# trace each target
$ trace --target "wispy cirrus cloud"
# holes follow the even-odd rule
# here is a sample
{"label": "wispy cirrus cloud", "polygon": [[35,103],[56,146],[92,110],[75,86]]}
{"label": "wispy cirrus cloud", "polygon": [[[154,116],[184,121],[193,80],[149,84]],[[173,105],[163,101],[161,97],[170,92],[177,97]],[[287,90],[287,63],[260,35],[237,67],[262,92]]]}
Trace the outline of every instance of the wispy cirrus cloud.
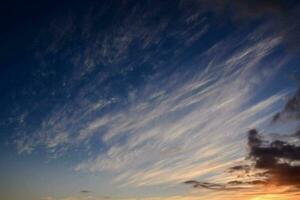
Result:
{"label": "wispy cirrus cloud", "polygon": [[[5,45],[10,48],[8,61],[20,56],[4,72],[1,89],[5,93],[1,99],[2,108],[0,124],[1,136],[10,146],[3,146],[1,169],[4,175],[2,193],[10,195],[7,199],[19,198],[32,199],[46,195],[45,200],[65,200],[136,199],[153,200],[220,199],[224,200],[265,198],[294,199],[295,190],[299,188],[298,178],[299,127],[297,121],[299,117],[299,92],[289,100],[284,108],[284,100],[292,91],[292,87],[284,77],[296,71],[299,31],[299,8],[296,1],[266,0],[257,1],[243,0],[199,0],[133,1],[118,1],[75,3],[50,3],[49,11],[45,6],[33,6],[40,16],[34,28],[30,29],[31,19],[19,26],[9,38],[19,37],[10,44],[8,39]],[[22,43],[33,46],[16,51]],[[288,133],[294,126],[293,134]]]}
{"label": "wispy cirrus cloud", "polygon": [[[178,30],[172,29],[172,18],[167,18],[153,27],[142,23],[155,14],[133,9],[132,14],[121,20],[124,24],[108,34],[84,35],[83,51],[67,50],[69,43],[61,43],[65,34],[72,34],[72,23],[53,44],[65,46],[61,48],[53,47],[41,53],[41,59],[47,62],[47,56],[52,54],[69,55],[62,58],[73,63],[70,72],[61,82],[63,88],[54,91],[66,94],[67,98],[53,106],[34,130],[24,128],[23,132],[15,137],[14,142],[19,153],[31,153],[41,149],[51,159],[76,153],[76,163],[70,167],[78,172],[101,173],[106,172],[113,175],[110,180],[118,185],[143,186],[150,186],[162,184],[174,185],[184,181],[203,177],[209,179],[220,174],[235,161],[242,159],[246,151],[243,147],[244,136],[240,135],[253,127],[262,126],[278,110],[278,106],[287,92],[273,93],[260,99],[261,92],[265,90],[269,82],[285,62],[285,58],[270,59],[270,55],[282,44],[282,37],[275,34],[271,34],[263,27],[243,37],[230,36],[217,42],[206,50],[193,55],[185,55],[185,49],[190,48],[207,32],[210,26],[206,19],[197,15],[177,19],[184,27]],[[135,75],[135,71],[149,65],[151,73]],[[134,20],[138,12],[146,20]],[[173,40],[174,48],[167,49],[163,47],[169,44]],[[138,81],[127,80],[128,76],[143,79]],[[87,34],[94,24],[88,24],[86,28]],[[140,40],[138,47],[134,46],[136,40]],[[164,35],[169,28],[168,34]]]}
{"label": "wispy cirrus cloud", "polygon": [[[115,175],[111,180],[117,184],[126,185],[145,186],[161,184],[177,184],[189,179],[206,176],[215,173],[220,173],[234,161],[239,160],[246,151],[237,150],[242,148],[243,140],[240,134],[253,127],[259,126],[270,118],[275,112],[274,105],[279,104],[285,93],[275,94],[256,103],[252,101],[259,90],[263,90],[261,83],[271,79],[276,72],[277,62],[270,64],[271,68],[262,66],[261,62],[280,44],[280,38],[270,36],[256,41],[249,39],[240,42],[235,46],[231,46],[232,38],[221,42],[202,54],[197,59],[203,59],[201,66],[195,65],[193,71],[175,70],[166,77],[159,74],[149,77],[144,87],[133,91],[124,104],[124,100],[116,99],[104,100],[94,103],[86,103],[83,96],[66,105],[57,107],[42,124],[40,128],[31,137],[20,138],[16,140],[20,152],[28,150],[33,151],[41,145],[51,156],[64,155],[76,148],[82,148],[81,153],[85,154],[87,159],[82,160],[73,168],[79,172],[84,171],[94,173],[108,172]],[[83,94],[91,93],[94,87],[84,87]],[[233,51],[232,55],[225,53]],[[102,149],[97,148],[101,143]],[[110,112],[103,112],[106,108]],[[239,51],[233,50],[239,47]],[[112,109],[112,105],[117,109]]]}
{"label": "wispy cirrus cloud", "polygon": [[[149,98],[138,103],[124,111],[118,112],[110,123],[108,131],[102,135],[102,140],[108,144],[114,141],[122,141],[110,147],[107,152],[87,161],[81,163],[74,169],[94,172],[101,171],[113,171],[119,173],[116,180],[130,184],[147,185],[181,181],[188,177],[197,177],[212,171],[219,170],[227,165],[223,162],[240,158],[232,152],[239,146],[228,141],[232,139],[236,143],[235,137],[244,130],[262,123],[273,113],[274,103],[278,103],[285,94],[278,94],[246,108],[242,108],[250,100],[248,95],[261,80],[259,77],[250,78],[260,60],[259,56],[265,56],[270,49],[259,42],[256,47],[250,47],[232,56],[220,63],[216,63],[214,67],[203,71],[196,79],[188,80],[175,90],[166,92],[162,91],[158,92],[154,99]],[[256,59],[248,63],[248,68],[239,66],[252,56]],[[261,77],[267,78],[272,74],[266,74]],[[248,76],[251,80],[244,82]],[[222,156],[214,157],[221,152]],[[226,141],[226,135],[231,138]],[[231,69],[236,73],[230,74]],[[262,50],[256,54],[253,52]],[[219,75],[218,80],[214,79]],[[235,136],[230,131],[235,132]],[[211,140],[211,144],[206,143]],[[121,139],[125,136],[126,140]],[[175,80],[172,76],[171,80]]]}

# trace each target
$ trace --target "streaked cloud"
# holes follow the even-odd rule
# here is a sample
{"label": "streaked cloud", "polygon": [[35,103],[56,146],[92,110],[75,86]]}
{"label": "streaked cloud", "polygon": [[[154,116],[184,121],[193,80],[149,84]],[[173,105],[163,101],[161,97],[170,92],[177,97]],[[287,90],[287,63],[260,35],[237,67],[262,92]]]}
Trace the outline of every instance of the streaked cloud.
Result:
{"label": "streaked cloud", "polygon": [[[237,173],[237,175],[230,180],[224,183],[204,182],[193,180],[185,181],[184,184],[188,184],[195,188],[225,191],[235,190],[240,191],[249,190],[255,193],[263,193],[267,196],[268,192],[256,191],[262,188],[273,187],[277,190],[280,188],[285,188],[282,192],[283,195],[287,195],[294,199],[299,198],[300,173],[300,160],[299,153],[300,155],[299,136],[299,111],[300,107],[299,100],[299,87],[294,95],[288,99],[282,111],[275,114],[275,117],[271,117],[272,121],[276,123],[284,115],[286,120],[290,120],[297,121],[298,126],[296,126],[296,130],[292,133],[281,133],[281,139],[265,140],[262,135],[255,129],[250,130],[247,136],[249,153],[244,162],[249,164],[236,165],[229,168],[228,173]],[[277,192],[273,191],[274,195]]]}
{"label": "streaked cloud", "polygon": [[[265,131],[277,112],[276,122],[285,119],[291,107],[299,104],[298,97],[290,99],[290,105],[280,112],[284,100],[291,90],[269,89],[275,78],[292,58],[281,53],[282,48],[293,35],[293,30],[297,30],[298,23],[284,32],[270,25],[269,21],[255,25],[255,29],[251,30],[247,27],[226,27],[225,34],[220,38],[216,33],[223,28],[215,27],[215,17],[209,18],[210,14],[219,16],[228,9],[237,11],[228,15],[238,20],[261,19],[263,15],[278,16],[283,28],[288,26],[284,19],[298,15],[294,13],[285,17],[280,3],[255,3],[249,8],[250,1],[212,1],[216,7],[207,6],[206,11],[214,11],[207,16],[198,6],[207,1],[180,1],[169,14],[164,14],[171,8],[162,2],[159,6],[145,5],[123,1],[115,12],[110,4],[87,9],[83,8],[80,16],[70,12],[64,17],[55,19],[43,29],[35,44],[36,58],[41,66],[35,73],[38,81],[33,84],[56,82],[45,90],[26,88],[21,91],[33,96],[38,94],[44,98],[37,98],[28,105],[25,111],[14,118],[19,126],[12,135],[12,141],[19,154],[38,155],[48,161],[53,159],[62,160],[72,173],[87,176],[100,175],[104,185],[108,184],[111,190],[117,188],[136,189],[158,187],[162,186],[172,188],[173,194],[152,197],[126,198],[122,199],[171,200],[199,199],[199,192],[192,188],[211,189],[215,192],[201,190],[201,197],[208,199],[217,199],[221,192],[226,191],[222,199],[241,199],[247,196],[266,195],[259,187],[257,191],[248,190],[251,186],[264,185],[268,180],[260,179],[241,180],[236,178],[233,172],[242,171],[252,173],[252,168],[243,160],[248,151],[246,143],[253,139],[260,139],[258,134],[253,138],[245,133],[254,128]],[[251,151],[252,146],[261,151],[279,150],[293,149],[297,146],[286,143],[274,143],[268,140],[261,140],[262,143],[270,142],[265,146],[248,144],[254,160],[263,159],[265,155],[258,155]],[[62,200],[89,200],[108,199],[104,197],[97,197],[96,189],[85,185],[76,190],[78,196],[67,197]],[[276,194],[283,194],[289,188],[283,184]],[[187,195],[179,194],[173,191],[177,187],[185,191]],[[241,189],[245,190],[245,194],[236,194],[232,197],[233,192]],[[61,65],[66,66],[65,71],[60,70]],[[233,2],[232,7],[227,7],[228,2]],[[51,196],[43,200],[55,200]],[[294,118],[298,118],[299,113],[295,112]],[[92,190],[81,190],[84,187]]]}
{"label": "streaked cloud", "polygon": [[[245,151],[236,151],[242,147],[242,138],[240,134],[244,133],[247,129],[261,125],[275,112],[274,105],[280,102],[286,93],[276,94],[254,104],[255,92],[262,90],[261,83],[271,79],[276,72],[277,63],[270,64],[271,68],[259,64],[280,44],[281,38],[270,36],[256,40],[251,39],[258,33],[254,32],[246,40],[231,46],[233,38],[222,41],[196,58],[204,61],[196,65],[192,71],[173,71],[168,77],[162,78],[159,74],[149,77],[144,87],[137,91],[135,97],[127,97],[130,102],[119,108],[109,112],[101,113],[102,109],[111,104],[118,107],[119,100],[100,101],[100,103],[85,104],[85,98],[82,97],[54,110],[44,122],[38,131],[29,137],[16,139],[19,152],[32,151],[38,146],[42,146],[52,155],[63,155],[75,147],[85,146],[86,154],[91,156],[86,160],[82,160],[75,168],[76,171],[85,171],[94,172],[109,171],[116,174],[114,180],[120,184],[151,185],[166,183],[179,183],[189,179],[204,176],[212,172],[216,173],[228,166],[231,162],[240,158]],[[96,138],[107,147],[100,152],[90,142],[92,138]],[[84,87],[80,93],[87,94],[92,92],[93,87]],[[225,52],[234,52],[229,55]],[[238,51],[233,51],[238,47]]]}

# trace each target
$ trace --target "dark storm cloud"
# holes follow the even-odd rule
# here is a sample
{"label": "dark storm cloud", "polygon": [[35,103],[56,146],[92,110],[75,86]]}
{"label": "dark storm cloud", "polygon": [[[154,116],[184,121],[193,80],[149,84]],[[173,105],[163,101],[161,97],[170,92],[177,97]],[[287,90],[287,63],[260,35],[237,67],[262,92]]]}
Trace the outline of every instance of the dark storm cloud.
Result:
{"label": "dark storm cloud", "polygon": [[[248,148],[249,152],[246,160],[250,161],[250,164],[240,165],[233,166],[226,171],[229,173],[239,173],[235,180],[221,184],[201,182],[192,180],[183,183],[191,185],[195,188],[202,188],[214,190],[221,190],[244,189],[243,185],[248,185],[253,186],[257,185],[274,184],[280,186],[288,186],[292,188],[300,188],[300,145],[298,140],[294,140],[294,143],[286,141],[284,137],[282,140],[267,140],[255,129],[253,129],[248,132]],[[294,119],[299,120],[300,112],[300,86],[295,94],[286,103],[282,111],[274,116],[273,120],[275,122],[283,116],[288,119]],[[289,139],[294,138],[299,138],[300,130],[297,130],[295,133],[283,136]]]}

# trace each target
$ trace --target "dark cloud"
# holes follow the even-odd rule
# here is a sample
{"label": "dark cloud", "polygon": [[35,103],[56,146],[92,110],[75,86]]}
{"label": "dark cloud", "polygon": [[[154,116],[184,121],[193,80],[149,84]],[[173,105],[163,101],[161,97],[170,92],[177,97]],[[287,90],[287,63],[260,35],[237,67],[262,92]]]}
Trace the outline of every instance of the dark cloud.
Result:
{"label": "dark cloud", "polygon": [[287,142],[279,140],[271,141],[263,140],[259,133],[255,129],[248,131],[248,140],[249,154],[247,159],[251,160],[251,164],[234,166],[226,170],[230,173],[242,172],[244,177],[241,181],[241,176],[237,177],[237,179],[223,184],[202,182],[191,180],[183,183],[191,185],[195,188],[201,188],[215,190],[234,190],[247,189],[243,186],[265,185],[270,184],[291,186],[293,187],[300,188],[300,145],[291,144]]}
{"label": "dark cloud", "polygon": [[231,173],[237,171],[242,171],[249,172],[251,168],[250,167],[249,165],[236,165],[238,166],[234,166],[228,169],[228,172]]}
{"label": "dark cloud", "polygon": [[276,34],[282,37],[283,43],[288,51],[297,52],[300,50],[300,20],[298,20],[300,17],[300,2],[296,0],[199,0],[204,10],[211,10],[214,14],[219,15],[222,20],[229,16],[231,20],[239,25],[245,22],[246,24],[251,20],[263,20],[267,22],[270,29]]}
{"label": "dark cloud", "polygon": [[201,182],[194,180],[191,180],[184,182],[184,184],[192,185],[193,188],[201,188],[213,190],[235,190],[242,189],[241,187],[237,187],[238,184],[230,183],[225,184],[221,184],[205,182]]}
{"label": "dark cloud", "polygon": [[288,100],[283,110],[280,112],[274,115],[273,120],[273,122],[276,122],[281,119],[300,119],[300,89],[299,87],[294,96],[293,96],[289,99]]}
{"label": "dark cloud", "polygon": [[[279,140],[267,140],[255,129],[253,129],[248,132],[248,146],[249,152],[246,158],[249,164],[235,165],[227,170],[228,173],[235,173],[239,174],[236,178],[236,180],[221,184],[201,182],[193,180],[184,182],[186,184],[192,185],[195,188],[202,188],[214,190],[226,190],[245,189],[245,185],[251,186],[260,185],[265,185],[270,184],[280,186],[288,186],[293,190],[300,189],[300,145],[298,140],[293,140],[294,142],[289,142],[291,138],[298,139],[300,135],[300,130],[298,130],[294,133],[290,135],[284,134],[283,139]],[[277,121],[283,116],[288,119],[295,119],[300,120],[300,89],[299,87],[294,96],[289,98],[282,111],[274,116],[273,120]],[[285,136],[288,140],[283,140]]]}
{"label": "dark cloud", "polygon": [[244,181],[236,180],[227,182],[227,183],[222,184],[207,182],[202,182],[194,180],[190,180],[183,183],[185,184],[192,185],[193,188],[200,188],[212,190],[230,191],[233,190],[240,190],[247,189],[249,185],[262,185],[267,183],[266,181],[262,180]]}
{"label": "dark cloud", "polygon": [[91,191],[87,190],[81,190],[80,193],[85,193],[83,194],[91,193]]}
{"label": "dark cloud", "polygon": [[292,185],[300,188],[300,145],[295,145],[284,141],[278,140],[270,142],[261,140],[257,132],[256,133],[252,132],[252,134],[249,133],[248,141],[253,138],[259,141],[259,143],[251,144],[249,141],[249,146],[250,150],[249,154],[251,159],[254,163],[255,169],[260,169],[265,171],[264,178],[269,182],[274,183],[278,185]]}
{"label": "dark cloud", "polygon": [[281,0],[199,0],[202,2],[209,5],[211,8],[218,12],[223,12],[227,10],[230,10],[232,15],[233,13],[235,16],[240,18],[245,17],[257,17],[265,14],[274,13],[278,14],[276,13],[282,14],[288,11],[289,7],[289,4],[294,2],[287,3],[287,1]]}

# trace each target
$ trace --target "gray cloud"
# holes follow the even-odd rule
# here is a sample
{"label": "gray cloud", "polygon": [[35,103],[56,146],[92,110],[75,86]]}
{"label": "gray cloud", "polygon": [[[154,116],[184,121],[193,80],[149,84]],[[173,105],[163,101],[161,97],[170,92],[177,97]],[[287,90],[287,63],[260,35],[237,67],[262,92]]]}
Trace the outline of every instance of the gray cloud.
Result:
{"label": "gray cloud", "polygon": [[295,95],[288,99],[287,103],[285,105],[284,109],[280,112],[274,115],[273,120],[273,122],[279,122],[277,121],[281,119],[283,120],[287,119],[288,120],[296,120],[300,118],[300,88],[298,88],[295,94]]}
{"label": "gray cloud", "polygon": [[293,186],[300,187],[300,167],[299,163],[300,159],[300,145],[294,145],[287,142],[278,140],[269,142],[264,140],[260,139],[258,133],[254,130],[250,130],[248,138],[248,143],[250,150],[249,154],[250,158],[254,163],[254,169],[261,169],[265,171],[263,178],[269,182],[274,183],[278,185],[288,185]]}
{"label": "gray cloud", "polygon": [[238,180],[233,181],[229,181],[223,184],[214,183],[208,182],[202,182],[194,180],[189,180],[191,181],[186,181],[182,183],[189,185],[192,185],[193,188],[201,189],[205,189],[219,191],[229,191],[242,190],[246,190],[250,188],[247,186],[259,185],[263,185],[267,184],[267,182],[263,180],[242,181],[236,181]]}
{"label": "gray cloud", "polygon": [[81,190],[80,193],[82,193],[87,194],[93,192],[89,190]]}
{"label": "gray cloud", "polygon": [[[249,164],[237,165],[229,168],[226,172],[243,174],[243,178],[241,179],[237,177],[237,179],[221,184],[201,182],[192,180],[184,182],[186,184],[190,184],[195,188],[201,188],[217,190],[246,189],[242,186],[247,185],[253,186],[260,185],[266,185],[271,184],[279,186],[286,186],[290,187],[292,192],[296,188],[300,189],[300,148],[299,139],[295,142],[291,142],[283,140],[270,140],[264,139],[262,135],[255,129],[253,129],[248,132],[248,138],[247,136],[249,153],[246,159],[251,162]],[[291,118],[299,120],[299,110],[300,106],[299,101],[299,87],[295,94],[288,100],[279,116],[284,114],[286,118],[291,119]],[[291,137],[299,138],[299,129],[295,134],[282,136],[291,139]],[[278,114],[275,115],[275,120],[278,120]],[[296,195],[300,194],[296,193]]]}

